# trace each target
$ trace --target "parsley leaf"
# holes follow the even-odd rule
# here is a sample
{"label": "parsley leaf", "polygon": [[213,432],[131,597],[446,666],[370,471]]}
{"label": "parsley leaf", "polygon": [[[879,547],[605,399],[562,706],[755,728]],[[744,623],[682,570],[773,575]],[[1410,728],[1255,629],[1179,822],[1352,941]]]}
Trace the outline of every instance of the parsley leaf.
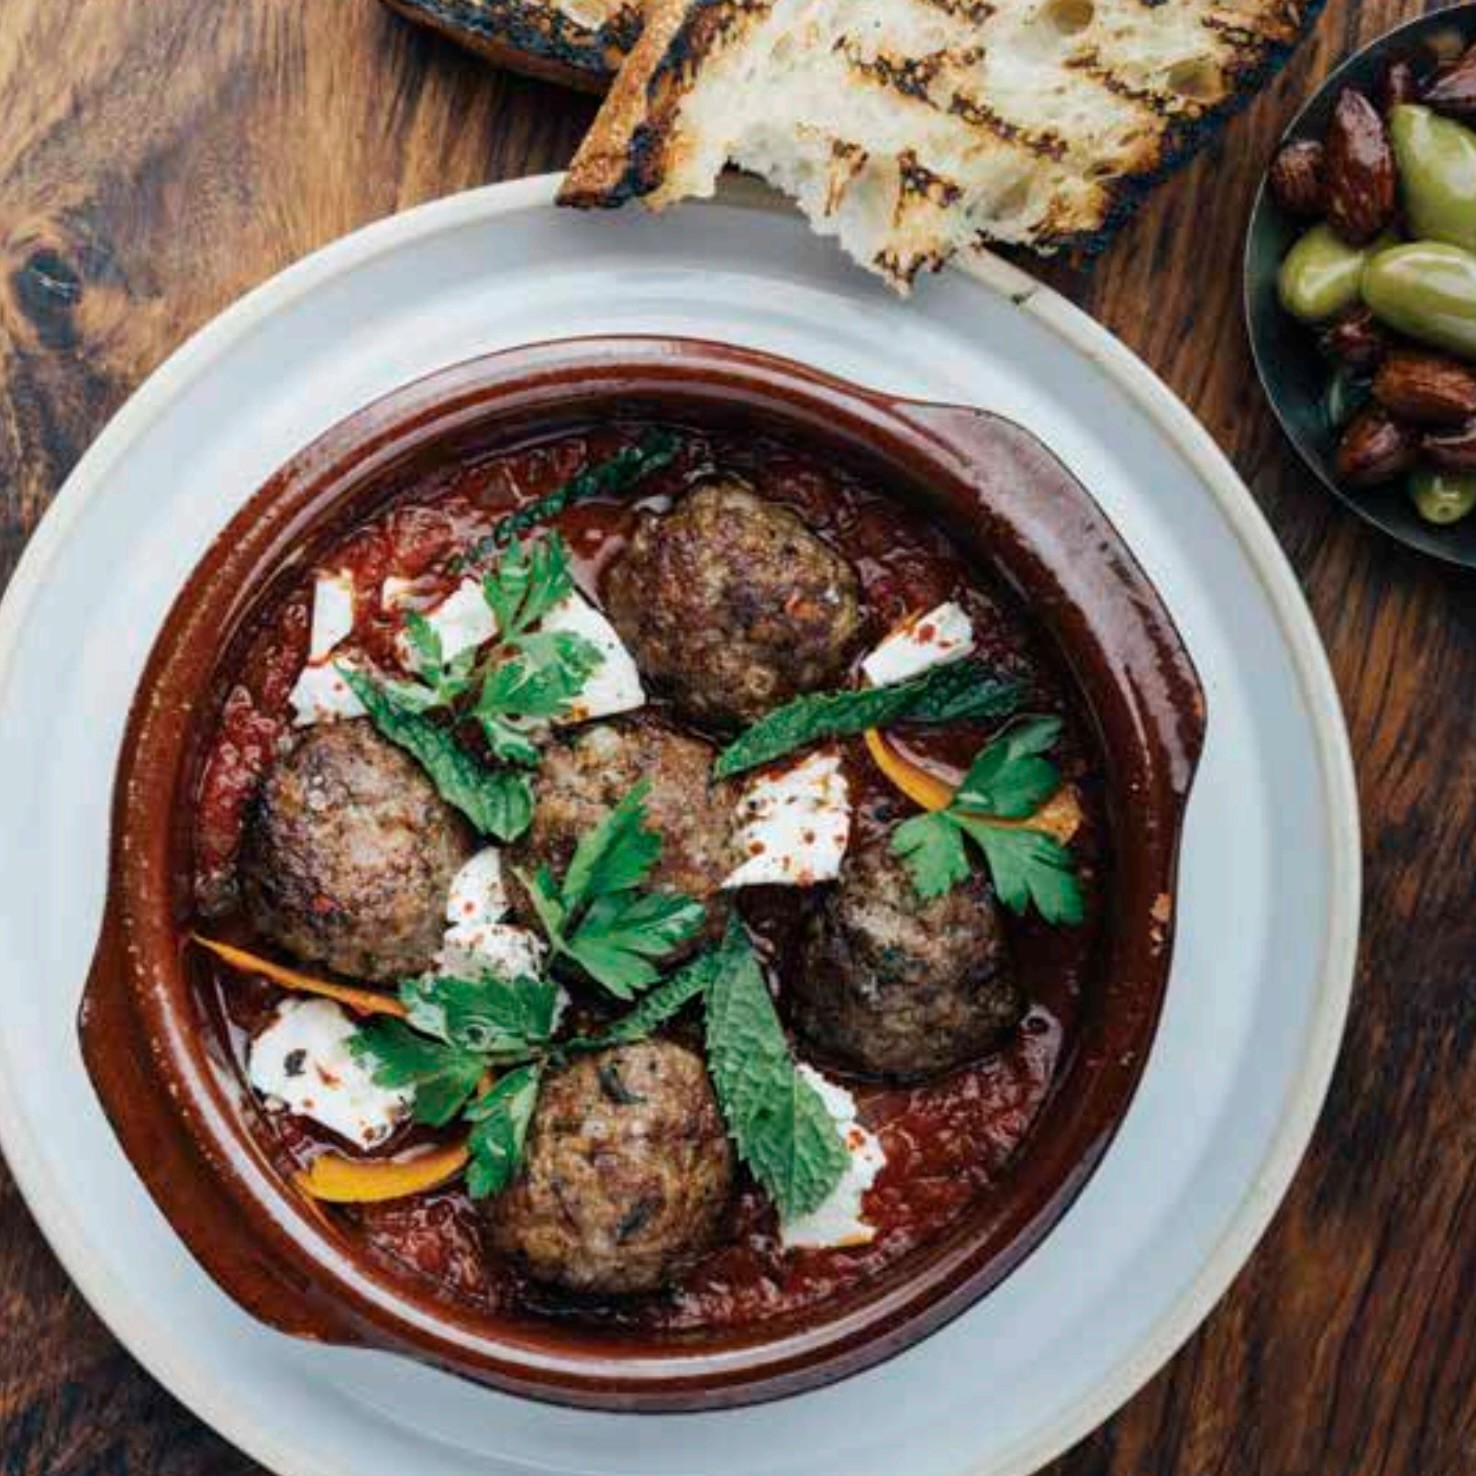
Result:
{"label": "parsley leaf", "polygon": [[496,620],[498,637],[503,642],[515,641],[574,591],[568,546],[562,537],[554,534],[539,539],[525,546],[516,544],[504,551],[494,566],[482,579],[483,595]]}
{"label": "parsley leaf", "polygon": [[823,739],[852,735],[901,721],[936,723],[1005,716],[1014,711],[1020,698],[1020,683],[991,675],[978,662],[958,661],[934,668],[906,681],[884,686],[805,695],[763,716],[720,754],[713,769],[717,779],[731,777]]}
{"label": "parsley leaf", "polygon": [[459,1049],[485,1056],[524,1057],[548,1043],[553,1032],[558,1008],[558,988],[550,982],[523,976],[508,979],[489,972],[474,980],[431,974],[403,982],[398,993],[410,1026]]}
{"label": "parsley leaf", "polygon": [[527,776],[488,768],[459,744],[451,731],[405,703],[400,696],[364,673],[342,665],[337,670],[363,704],[373,724],[382,735],[410,753],[428,773],[442,797],[465,816],[477,830],[503,841],[513,840],[526,829],[532,818],[533,794]]}
{"label": "parsley leaf", "polygon": [[476,655],[475,649],[464,650],[449,662],[444,660],[442,639],[434,626],[422,613],[411,611],[405,617],[406,635],[414,660],[418,681],[387,680],[384,685],[401,706],[418,713],[455,704],[471,687]]}
{"label": "parsley leaf", "polygon": [[595,643],[573,632],[539,632],[519,638],[507,659],[489,670],[474,709],[492,753],[506,761],[535,767],[540,757],[527,724],[556,716],[566,710],[604,659]]}
{"label": "parsley leaf", "polygon": [[511,1182],[522,1160],[527,1134],[539,1093],[543,1068],[537,1061],[505,1073],[490,1090],[470,1103],[464,1115],[473,1125],[467,1144],[471,1155],[466,1174],[468,1193],[474,1198],[483,1198],[501,1191]]}
{"label": "parsley leaf", "polygon": [[1061,777],[1055,765],[1041,755],[1060,737],[1061,720],[1041,717],[1013,724],[980,751],[946,809],[913,817],[896,827],[890,848],[905,864],[920,897],[940,897],[967,879],[971,869],[966,838],[982,853],[1001,904],[1021,915],[1033,905],[1045,922],[1078,925],[1084,918],[1084,901],[1070,851],[1051,835],[1020,825],[1060,788]]}
{"label": "parsley leaf", "polygon": [[963,836],[947,812],[934,812],[914,816],[898,825],[892,836],[891,849],[905,863],[919,897],[930,899],[942,896],[968,879],[971,867]]}
{"label": "parsley leaf", "polygon": [[585,469],[559,488],[501,519],[490,534],[471,547],[462,558],[461,567],[476,564],[532,527],[558,516],[569,507],[593,498],[621,495],[650,473],[669,464],[678,450],[676,440],[665,432],[651,430],[636,445],[623,448],[603,461]]}
{"label": "parsley leaf", "polygon": [[574,1037],[562,1043],[562,1050],[569,1053],[599,1050],[614,1045],[642,1040],[680,1012],[687,1004],[705,992],[715,972],[719,959],[718,951],[708,949],[693,959],[643,996],[639,1003],[618,1021],[594,1035]]}
{"label": "parsley leaf", "polygon": [[474,1092],[486,1067],[482,1056],[422,1035],[401,1020],[379,1017],[361,1023],[349,1046],[357,1058],[373,1064],[372,1079],[381,1086],[414,1089],[413,1117],[416,1122],[439,1127],[451,1122]]}
{"label": "parsley leaf", "polygon": [[739,1154],[774,1201],[782,1218],[792,1219],[813,1211],[828,1197],[847,1169],[848,1155],[835,1124],[818,1093],[798,1071],[752,947],[735,920],[724,939],[706,989],[706,1032],[708,1063],[720,1105]]}
{"label": "parsley leaf", "polygon": [[703,905],[677,892],[639,891],[659,859],[662,839],[646,826],[645,798],[650,786],[644,781],[636,785],[597,825],[582,836],[560,884],[545,866],[532,876],[519,874],[553,952],[569,958],[618,999],[629,999],[661,977],[655,962],[700,932],[706,914]]}

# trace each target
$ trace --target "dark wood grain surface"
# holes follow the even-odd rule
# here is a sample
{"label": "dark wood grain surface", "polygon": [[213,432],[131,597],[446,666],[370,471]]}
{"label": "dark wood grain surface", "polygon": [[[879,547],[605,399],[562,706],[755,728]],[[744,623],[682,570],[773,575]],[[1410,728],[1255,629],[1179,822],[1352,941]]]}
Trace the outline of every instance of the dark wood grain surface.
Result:
{"label": "dark wood grain surface", "polygon": [[[1357,42],[1427,8],[1407,0],[1333,0],[1310,42],[1215,148],[1153,196],[1140,218],[1089,271],[1050,276],[1148,361],[1200,416],[1251,485],[1297,568],[1327,643],[1348,714],[1363,800],[1367,881],[1364,945],[1349,1035],[1322,1126],[1286,1206],[1235,1288],[1179,1358],[1115,1419],[1050,1469],[1053,1476],[1467,1476],[1476,1470],[1476,806],[1476,581],[1408,555],[1334,506],[1293,459],[1259,397],[1237,307],[1239,246],[1256,179],[1299,97]],[[360,0],[0,0],[0,578],[4,578],[67,472],[118,405],[174,346],[243,291],[315,247],[372,219],[471,185],[561,166],[591,113],[590,101],[498,73]],[[71,1289],[0,1170],[0,1476],[225,1476],[254,1469],[138,1371]]]}

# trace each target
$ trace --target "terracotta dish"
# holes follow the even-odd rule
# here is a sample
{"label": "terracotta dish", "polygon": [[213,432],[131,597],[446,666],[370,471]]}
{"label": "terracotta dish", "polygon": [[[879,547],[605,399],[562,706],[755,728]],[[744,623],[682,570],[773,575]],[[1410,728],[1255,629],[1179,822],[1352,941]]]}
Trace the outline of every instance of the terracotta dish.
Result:
{"label": "terracotta dish", "polygon": [[[79,1022],[87,1070],[129,1158],[173,1227],[217,1284],[258,1319],[297,1337],[397,1351],[519,1394],[593,1408],[690,1411],[798,1393],[874,1364],[931,1332],[997,1285],[1044,1237],[1078,1194],[1124,1117],[1151,1047],[1170,971],[1179,833],[1206,726],[1203,693],[1168,612],[1093,498],[1028,431],[981,410],[897,400],[755,352],[697,341],[631,337],[553,342],[476,359],[405,387],[341,422],[281,469],[234,518],[187,581],[155,643],[132,709],[116,781],[107,908]],[[779,1275],[768,1208],[750,1188],[739,1191],[729,1246],[662,1298],[593,1304],[502,1280],[463,1295],[453,1267],[417,1264],[380,1217],[323,1204],[297,1187],[293,1153],[245,1082],[231,976],[189,943],[201,909],[201,812],[232,701],[276,630],[290,628],[311,570],[393,520],[423,528],[422,505],[506,512],[579,467],[573,451],[657,428],[678,437],[683,453],[643,502],[664,505],[709,457],[776,480],[780,500],[834,510],[834,540],[858,568],[868,599],[902,606],[930,580],[977,581],[976,625],[993,611],[1030,654],[1033,686],[1066,714],[1063,762],[1081,790],[1088,918],[1066,942],[1015,937],[1034,1007],[1000,1054],[961,1073],[967,1088],[858,1085],[863,1115],[908,1127],[923,1171],[952,1175],[928,1145],[940,1113],[956,1112],[955,1151],[975,1132],[995,1144],[977,1182],[937,1189],[950,1208],[929,1221],[905,1185],[882,1180],[895,1222],[869,1252],[804,1252]],[[563,530],[591,584],[627,543],[630,510],[593,504]],[[789,894],[768,918],[763,905],[743,919],[765,939],[783,1010]],[[453,1194],[431,1207],[446,1224],[464,1224],[468,1207]],[[862,779],[857,814],[884,804]],[[988,1118],[969,1118],[961,1103],[993,1100]]]}

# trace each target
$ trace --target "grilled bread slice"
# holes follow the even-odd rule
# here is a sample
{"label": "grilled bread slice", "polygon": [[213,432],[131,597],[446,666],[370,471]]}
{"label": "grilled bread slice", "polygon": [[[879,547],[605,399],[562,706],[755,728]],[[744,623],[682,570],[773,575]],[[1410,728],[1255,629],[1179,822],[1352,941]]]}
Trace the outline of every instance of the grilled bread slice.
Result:
{"label": "grilled bread slice", "polygon": [[1293,0],[650,0],[642,33],[574,162],[560,198],[569,205],[612,206],[640,196],[653,207],[712,192],[725,163],[755,171],[796,199],[819,232],[835,235],[850,254],[902,288],[958,251],[997,242],[1046,252],[1099,239],[1145,185],[1191,148],[1212,118],[1253,89],[1263,69],[1296,40],[1312,6]]}
{"label": "grilled bread slice", "polygon": [[605,90],[640,29],[639,0],[384,0],[390,8],[445,35],[503,67],[589,91]]}

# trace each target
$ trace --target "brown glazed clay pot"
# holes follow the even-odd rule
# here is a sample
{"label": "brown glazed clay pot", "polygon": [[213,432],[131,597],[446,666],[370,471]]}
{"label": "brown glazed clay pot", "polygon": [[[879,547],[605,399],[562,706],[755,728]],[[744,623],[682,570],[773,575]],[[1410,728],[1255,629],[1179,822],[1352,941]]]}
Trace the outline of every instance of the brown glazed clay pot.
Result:
{"label": "brown glazed clay pot", "polygon": [[[1041,1241],[1093,1171],[1127,1109],[1150,1048],[1169,973],[1177,846],[1205,723],[1202,690],[1169,615],[1122,541],[1083,487],[1025,430],[981,410],[899,401],[754,352],[700,342],[631,337],[554,342],[493,355],[445,370],[385,397],[332,429],[283,468],[236,516],[193,573],[157,639],[133,705],[116,780],[108,904],[79,1022],[87,1068],[126,1153],[177,1233],[221,1287],[256,1317],[295,1336],[399,1351],[511,1391],[580,1406],[648,1410],[711,1409],[799,1392],[876,1363],[919,1339],[982,1297]],[[214,711],[207,698],[230,643],[285,569],[306,567],[335,527],[377,505],[409,468],[612,416],[753,427],[833,451],[947,526],[959,547],[1017,592],[1061,654],[1096,725],[1109,779],[1110,891],[1099,965],[1083,1014],[1081,1043],[1022,1151],[1005,1193],[867,1283],[797,1320],[709,1338],[640,1336],[571,1321],[500,1320],[449,1305],[383,1269],[279,1175],[249,1132],[245,1087],[206,1021],[183,959],[189,868],[191,774]]]}

